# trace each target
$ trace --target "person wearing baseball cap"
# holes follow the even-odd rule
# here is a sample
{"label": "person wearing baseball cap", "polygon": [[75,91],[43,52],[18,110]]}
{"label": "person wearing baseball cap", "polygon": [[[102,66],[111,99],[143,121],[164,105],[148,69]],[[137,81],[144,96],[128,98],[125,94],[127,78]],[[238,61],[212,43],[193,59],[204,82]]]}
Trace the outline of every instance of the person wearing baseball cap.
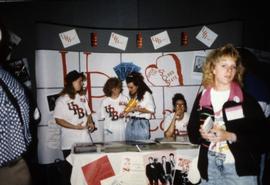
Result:
{"label": "person wearing baseball cap", "polygon": [[[83,88],[83,80],[85,79],[84,74],[74,70],[68,73],[65,77],[64,87],[56,101],[54,112],[54,117],[57,124],[61,126],[61,147],[63,154],[65,158],[70,154],[72,146],[75,143],[91,142],[88,134],[88,130],[93,131],[95,130],[95,126],[91,115],[91,111],[88,105],[88,101],[84,94]],[[70,184],[70,179],[72,167],[66,160],[65,163],[65,167],[62,172],[64,173],[66,178],[64,184]]]}

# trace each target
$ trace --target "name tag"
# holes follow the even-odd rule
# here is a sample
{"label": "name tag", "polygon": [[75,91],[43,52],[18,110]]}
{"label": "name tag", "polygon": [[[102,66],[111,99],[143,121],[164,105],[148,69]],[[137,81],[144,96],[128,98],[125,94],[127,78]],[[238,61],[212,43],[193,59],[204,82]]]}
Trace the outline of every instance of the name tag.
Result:
{"label": "name tag", "polygon": [[241,105],[233,107],[229,108],[226,108],[225,111],[226,116],[228,121],[239,119],[244,118],[243,110]]}

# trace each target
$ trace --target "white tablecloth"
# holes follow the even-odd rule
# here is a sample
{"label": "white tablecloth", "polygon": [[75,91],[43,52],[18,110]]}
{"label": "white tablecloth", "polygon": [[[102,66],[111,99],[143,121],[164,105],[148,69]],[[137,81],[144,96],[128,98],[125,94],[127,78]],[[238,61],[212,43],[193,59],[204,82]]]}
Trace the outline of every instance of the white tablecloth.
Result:
{"label": "white tablecloth", "polygon": [[[137,159],[141,158],[143,162],[139,164],[145,165],[145,159],[152,155],[154,157],[159,156],[161,160],[161,156],[168,156],[167,159],[169,158],[169,153],[174,152],[175,156],[179,158],[186,158],[192,161],[189,165],[189,171],[193,174],[189,174],[189,177],[193,178],[193,181],[199,178],[198,175],[198,171],[196,167],[196,161],[193,162],[193,160],[197,158],[198,152],[198,148],[184,146],[183,148],[179,145],[172,150],[171,149],[167,150],[156,150],[136,152],[114,152],[106,153],[102,152],[98,153],[85,153],[77,154],[71,153],[67,158],[67,159],[73,167],[71,177],[71,185],[88,185],[83,174],[82,167],[102,157],[107,156],[115,174],[118,175],[122,172],[120,170],[123,164],[123,158],[128,156],[131,160],[136,158],[136,162],[137,164]],[[148,182],[144,171],[142,171],[140,175],[143,174],[146,182]],[[146,169],[143,165],[141,169]],[[142,185],[144,184],[139,184]]]}

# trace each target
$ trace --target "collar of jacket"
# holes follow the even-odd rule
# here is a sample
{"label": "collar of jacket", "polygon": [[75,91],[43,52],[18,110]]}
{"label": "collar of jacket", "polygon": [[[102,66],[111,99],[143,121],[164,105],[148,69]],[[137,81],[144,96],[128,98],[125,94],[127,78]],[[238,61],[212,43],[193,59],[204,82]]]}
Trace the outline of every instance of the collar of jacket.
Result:
{"label": "collar of jacket", "polygon": [[[229,99],[227,100],[232,101],[239,103],[243,101],[243,93],[240,86],[237,83],[233,82],[231,84]],[[202,92],[202,95],[199,103],[200,105],[200,107],[210,107],[211,105],[211,94],[210,96],[211,88],[213,87],[210,87],[206,89]]]}

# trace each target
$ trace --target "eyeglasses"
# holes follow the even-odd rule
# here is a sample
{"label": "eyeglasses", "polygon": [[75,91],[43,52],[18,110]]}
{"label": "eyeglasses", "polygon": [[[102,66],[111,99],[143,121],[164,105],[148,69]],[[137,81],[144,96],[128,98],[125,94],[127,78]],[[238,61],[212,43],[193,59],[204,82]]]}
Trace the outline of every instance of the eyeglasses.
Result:
{"label": "eyeglasses", "polygon": [[179,103],[175,105],[177,106],[175,107],[184,108],[185,106],[185,104],[181,103]]}

